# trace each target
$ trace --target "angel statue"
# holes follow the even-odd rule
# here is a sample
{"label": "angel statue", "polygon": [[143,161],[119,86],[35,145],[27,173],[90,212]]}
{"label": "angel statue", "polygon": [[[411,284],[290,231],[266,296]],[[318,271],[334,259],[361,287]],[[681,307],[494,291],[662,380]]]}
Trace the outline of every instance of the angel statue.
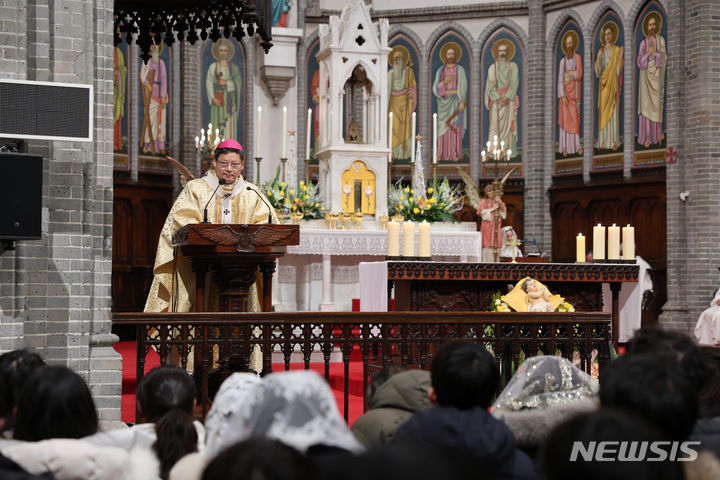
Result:
{"label": "angel statue", "polygon": [[486,185],[484,189],[484,198],[480,198],[478,186],[474,181],[465,171],[458,167],[459,172],[466,186],[466,195],[469,199],[472,206],[477,209],[477,215],[481,217],[482,251],[482,262],[498,262],[500,251],[504,243],[502,236],[502,221],[506,219],[507,215],[506,205],[502,202],[503,186],[515,168],[511,169],[501,180],[496,180]]}

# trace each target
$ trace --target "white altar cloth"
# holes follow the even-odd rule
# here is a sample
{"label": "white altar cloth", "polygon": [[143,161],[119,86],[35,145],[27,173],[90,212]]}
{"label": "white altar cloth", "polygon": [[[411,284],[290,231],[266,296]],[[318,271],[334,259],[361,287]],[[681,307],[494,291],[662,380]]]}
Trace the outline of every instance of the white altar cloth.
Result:
{"label": "white altar cloth", "polygon": [[[276,311],[352,311],[352,298],[360,298],[360,276],[358,267],[361,262],[376,261],[387,254],[387,232],[382,230],[333,230],[300,226],[300,245],[288,247],[286,255],[278,260],[277,272],[273,280],[273,305]],[[481,235],[474,223],[448,225],[436,224],[431,225],[431,254],[436,260],[475,262],[481,259]]]}

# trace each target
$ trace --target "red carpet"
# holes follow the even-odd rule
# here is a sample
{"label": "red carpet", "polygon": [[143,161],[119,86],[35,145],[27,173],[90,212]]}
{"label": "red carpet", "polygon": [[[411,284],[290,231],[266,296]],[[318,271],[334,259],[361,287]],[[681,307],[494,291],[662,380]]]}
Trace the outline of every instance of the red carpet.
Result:
{"label": "red carpet", "polygon": [[[135,423],[136,364],[136,343],[132,341],[123,341],[114,345],[115,350],[122,355],[123,361],[122,384],[122,421],[129,423]],[[350,363],[348,388],[349,394],[349,414],[348,418],[350,426],[363,412],[363,394],[362,363],[354,361]],[[336,399],[341,415],[343,414],[344,371],[342,363],[332,363],[330,367],[330,378],[329,382]],[[151,350],[146,358],[145,367],[145,373],[160,365],[158,353]],[[324,376],[324,363],[310,363],[310,369]],[[290,363],[290,370],[300,370],[304,368],[304,363]],[[273,364],[273,372],[280,372],[285,370],[284,364]]]}

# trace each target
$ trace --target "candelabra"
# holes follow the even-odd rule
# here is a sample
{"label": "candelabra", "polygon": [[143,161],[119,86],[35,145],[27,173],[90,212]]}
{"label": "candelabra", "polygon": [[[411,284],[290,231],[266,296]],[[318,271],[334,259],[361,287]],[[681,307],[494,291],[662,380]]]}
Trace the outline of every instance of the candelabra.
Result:
{"label": "candelabra", "polygon": [[[207,133],[203,127],[200,131],[200,135],[195,137],[195,142],[196,154],[201,171],[205,171],[209,169],[214,157],[214,151],[218,144],[225,140],[220,137],[219,128],[215,128],[213,133],[212,123],[208,123]],[[199,159],[203,159],[202,163]]]}

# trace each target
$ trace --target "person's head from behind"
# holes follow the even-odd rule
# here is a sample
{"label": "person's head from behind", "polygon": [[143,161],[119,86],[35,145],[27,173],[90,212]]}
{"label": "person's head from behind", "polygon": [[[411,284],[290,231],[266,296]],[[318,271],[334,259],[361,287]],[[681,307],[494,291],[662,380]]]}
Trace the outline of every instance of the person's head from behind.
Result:
{"label": "person's head from behind", "polygon": [[195,385],[189,374],[184,370],[175,366],[165,366],[154,369],[141,380],[137,393],[137,400],[141,418],[149,422],[155,423],[155,428],[157,440],[153,447],[161,464],[161,478],[166,479],[173,465],[183,456],[197,450],[197,432],[193,422],[192,413],[195,397]]}
{"label": "person's head from behind", "polygon": [[673,357],[667,355],[635,354],[621,357],[604,367],[600,376],[600,399],[602,407],[620,408],[625,409],[645,419],[666,432],[675,441],[685,441],[691,433],[698,416],[698,396],[682,368]]}
{"label": "person's head from behind", "polygon": [[[644,451],[649,456],[657,455],[650,450],[651,442],[663,442],[669,452],[672,439],[667,434],[634,413],[616,409],[604,409],[578,415],[558,426],[550,434],[540,454],[539,463],[543,478],[547,480],[601,480],[625,478],[636,480],[681,480],[683,476],[681,464],[675,461],[619,461],[614,455],[624,448],[624,455],[638,456]],[[607,442],[608,448],[598,449],[599,442]],[[596,461],[599,456],[610,461]]]}
{"label": "person's head from behind", "polygon": [[302,480],[313,477],[308,462],[304,456],[294,449],[278,441],[264,438],[253,438],[233,445],[225,450],[217,456],[208,464],[203,473],[202,480],[248,479],[258,480]]}
{"label": "person's head from behind", "polygon": [[386,383],[392,376],[406,370],[401,365],[393,363],[385,365],[371,376],[366,391],[366,401],[370,400],[379,387]]}
{"label": "person's head from behind", "polygon": [[438,349],[433,359],[431,367],[431,388],[429,394],[431,403],[443,407],[452,407],[462,410],[477,407],[488,408],[491,404],[499,384],[499,373],[494,357],[480,344],[470,341],[453,341],[445,344]]}
{"label": "person's head from behind", "polygon": [[24,349],[7,352],[0,356],[0,380],[2,384],[0,391],[0,431],[5,431],[13,428],[14,417],[14,413],[20,393],[27,380],[36,369],[44,365],[42,358],[36,353]]}
{"label": "person's head from behind", "polygon": [[17,405],[17,414],[13,434],[14,439],[29,441],[36,441],[55,438],[81,438],[96,433],[98,429],[98,417],[90,391],[84,380],[69,368],[61,366],[44,366],[35,370],[22,389]]}
{"label": "person's head from behind", "polygon": [[630,355],[639,354],[666,354],[673,357],[682,367],[687,377],[697,392],[701,391],[708,377],[707,369],[701,351],[695,342],[688,335],[678,332],[654,327],[639,330],[628,343],[626,354]]}

